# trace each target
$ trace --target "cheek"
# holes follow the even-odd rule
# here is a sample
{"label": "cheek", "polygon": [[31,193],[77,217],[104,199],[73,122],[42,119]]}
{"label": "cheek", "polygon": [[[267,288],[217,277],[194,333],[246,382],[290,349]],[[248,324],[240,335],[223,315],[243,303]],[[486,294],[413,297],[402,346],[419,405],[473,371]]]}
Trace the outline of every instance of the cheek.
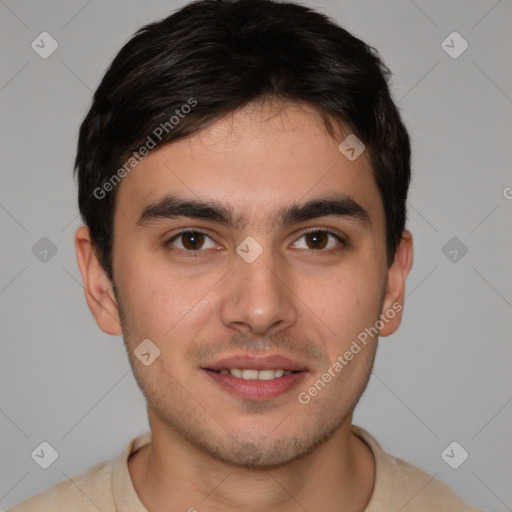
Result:
{"label": "cheek", "polygon": [[215,284],[221,285],[222,275],[217,272],[201,273],[172,269],[168,266],[151,263],[143,259],[127,258],[125,262],[121,262],[120,266],[122,270],[119,275],[123,290],[125,299],[123,303],[127,320],[136,325],[139,334],[159,341],[164,344],[177,337],[182,338],[185,332],[190,339],[210,315],[215,295]]}
{"label": "cheek", "polygon": [[374,324],[379,316],[383,290],[383,278],[371,267],[363,263],[359,266],[355,265],[334,271],[323,277],[317,275],[301,280],[301,291],[297,294],[315,315],[329,337],[336,339],[339,344],[345,344],[367,327]]}

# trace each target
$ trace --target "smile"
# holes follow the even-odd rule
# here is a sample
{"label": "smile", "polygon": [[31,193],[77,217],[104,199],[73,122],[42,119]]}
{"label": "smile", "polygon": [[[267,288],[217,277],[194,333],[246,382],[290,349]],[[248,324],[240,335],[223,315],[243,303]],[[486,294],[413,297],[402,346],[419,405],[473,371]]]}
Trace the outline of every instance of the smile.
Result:
{"label": "smile", "polygon": [[264,369],[260,370],[252,369],[245,369],[233,368],[231,369],[227,369],[213,370],[223,375],[227,375],[229,374],[237,378],[245,380],[259,380],[264,381],[271,380],[295,373],[291,370],[277,369]]}

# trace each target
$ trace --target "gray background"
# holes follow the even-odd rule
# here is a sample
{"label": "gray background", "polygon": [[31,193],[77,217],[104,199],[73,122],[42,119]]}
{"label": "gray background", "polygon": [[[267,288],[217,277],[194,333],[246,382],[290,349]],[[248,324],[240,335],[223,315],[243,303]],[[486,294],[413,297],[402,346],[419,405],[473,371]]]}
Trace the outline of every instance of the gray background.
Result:
{"label": "gray background", "polygon": [[[307,1],[335,18],[342,25],[377,48],[393,72],[392,90],[412,137],[414,178],[410,194],[408,226],[415,237],[415,261],[408,283],[404,322],[395,336],[382,338],[371,383],[357,410],[354,422],[370,431],[388,451],[417,465],[448,484],[472,505],[491,511],[512,510],[512,343],[512,229],[512,175],[510,166],[512,149],[512,4],[510,0],[452,1],[399,0],[387,1]],[[80,223],[72,171],[78,126],[90,105],[91,95],[110,61],[135,30],[184,4],[180,1],[29,1],[1,0],[0,5],[1,70],[0,77],[1,161],[0,221],[2,225],[0,296],[2,334],[0,431],[1,439],[0,507],[4,509],[102,461],[116,457],[131,437],[148,430],[145,403],[132,375],[121,337],[111,337],[98,330],[87,308],[74,252],[73,235]],[[457,469],[449,468],[440,454],[453,440],[465,447],[470,457]],[[44,440],[57,449],[58,459],[45,471],[32,460],[31,452]],[[42,31],[48,31],[60,46],[48,59],[42,59],[30,46]],[[440,45],[455,30],[469,43],[469,48],[455,60]],[[51,240],[58,251],[41,262],[41,246],[34,247],[43,236]],[[442,247],[455,236],[457,255]],[[461,259],[461,243],[469,250]]]}

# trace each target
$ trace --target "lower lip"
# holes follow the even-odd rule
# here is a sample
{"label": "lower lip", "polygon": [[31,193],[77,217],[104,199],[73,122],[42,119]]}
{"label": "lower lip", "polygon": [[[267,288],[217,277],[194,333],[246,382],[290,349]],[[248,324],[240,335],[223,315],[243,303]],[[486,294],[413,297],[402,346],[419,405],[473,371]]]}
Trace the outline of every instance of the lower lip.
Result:
{"label": "lower lip", "polygon": [[230,374],[223,374],[210,370],[204,370],[209,376],[223,388],[238,397],[248,400],[264,400],[277,397],[289,391],[304,379],[306,372],[302,371],[265,381],[259,380],[246,380],[235,377]]}

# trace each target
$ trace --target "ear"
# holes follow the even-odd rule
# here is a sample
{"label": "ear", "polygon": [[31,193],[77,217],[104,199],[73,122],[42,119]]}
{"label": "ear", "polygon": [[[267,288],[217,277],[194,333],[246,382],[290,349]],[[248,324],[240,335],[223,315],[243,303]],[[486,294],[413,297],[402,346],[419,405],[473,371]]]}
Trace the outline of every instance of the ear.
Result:
{"label": "ear", "polygon": [[121,326],[118,311],[117,304],[111,283],[97,256],[90,234],[88,226],[82,226],[77,231],[75,235],[75,244],[77,259],[84,285],[85,295],[88,306],[98,325],[106,334],[117,335],[122,334]]}
{"label": "ear", "polygon": [[413,260],[413,242],[411,233],[406,230],[402,233],[402,238],[396,252],[394,260],[388,271],[387,287],[381,313],[381,318],[383,319],[384,327],[380,329],[379,336],[388,336],[394,333],[398,328],[401,322],[404,300],[406,279],[412,266]]}

